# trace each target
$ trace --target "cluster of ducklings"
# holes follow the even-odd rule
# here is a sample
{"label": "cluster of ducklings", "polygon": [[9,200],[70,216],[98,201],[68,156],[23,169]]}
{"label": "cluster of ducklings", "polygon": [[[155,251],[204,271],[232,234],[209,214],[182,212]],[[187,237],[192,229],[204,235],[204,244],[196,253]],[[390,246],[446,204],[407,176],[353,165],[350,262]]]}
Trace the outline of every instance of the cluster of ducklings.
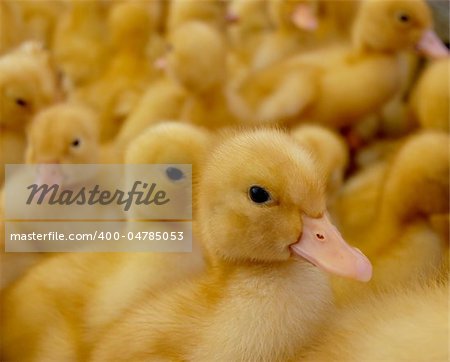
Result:
{"label": "cluster of ducklings", "polygon": [[[426,0],[279,0],[23,1],[0,1],[0,128],[2,164],[25,163],[44,165],[114,163],[137,164],[192,164],[194,211],[193,253],[1,253],[1,361],[301,361],[448,360],[449,132],[449,58],[447,48],[433,30],[433,15]],[[62,182],[57,167],[42,167],[39,177],[47,182]]]}

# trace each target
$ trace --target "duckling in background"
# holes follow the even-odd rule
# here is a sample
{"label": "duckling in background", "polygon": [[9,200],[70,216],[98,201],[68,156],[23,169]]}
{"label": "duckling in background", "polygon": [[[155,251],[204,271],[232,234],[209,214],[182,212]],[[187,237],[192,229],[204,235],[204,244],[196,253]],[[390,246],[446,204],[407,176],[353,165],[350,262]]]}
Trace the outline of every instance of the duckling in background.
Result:
{"label": "duckling in background", "polygon": [[66,78],[66,88],[69,93],[78,87],[92,81],[98,77],[103,69],[107,58],[107,49],[105,45],[106,32],[105,15],[103,5],[97,1],[92,1],[70,0],[67,5],[56,26],[53,36],[52,48],[56,61],[60,67]]}
{"label": "duckling in background", "polygon": [[326,180],[326,188],[328,200],[327,204],[330,207],[334,200],[343,183],[344,176],[349,160],[349,151],[344,139],[335,132],[324,127],[312,125],[302,125],[292,129],[291,134],[300,145],[310,151],[317,160],[318,167],[322,168]]}
{"label": "duckling in background", "polygon": [[9,0],[5,0],[0,3],[0,55],[18,46],[25,36],[23,30],[23,20],[18,3],[14,1]]}
{"label": "duckling in background", "polygon": [[[332,308],[330,292],[325,275],[310,262],[327,271],[362,280],[370,279],[371,270],[369,261],[360,253],[346,244],[326,217],[326,204],[322,176],[317,172],[314,160],[287,135],[273,130],[249,131],[227,138],[212,152],[199,179],[197,226],[207,260],[206,270],[202,276],[180,284],[169,291],[147,296],[129,310],[116,325],[95,344],[92,361],[102,361],[118,358],[122,360],[159,359],[204,361],[219,360],[223,361],[254,360],[264,361],[287,360],[311,342]],[[328,242],[318,242],[316,234]],[[336,253],[343,258],[335,258]]]}
{"label": "duckling in background", "polygon": [[179,119],[181,111],[187,95],[180,86],[169,79],[165,78],[152,84],[144,93],[133,110],[124,122],[118,134],[115,139],[111,144],[115,147],[123,148],[142,132],[146,127],[168,119]]}
{"label": "duckling in background", "polygon": [[[184,88],[188,96],[181,112],[181,119],[206,128],[214,129],[235,124],[237,120],[232,114],[229,109],[225,91],[226,71],[226,61],[227,49],[221,34],[211,27],[200,22],[189,22],[179,27],[169,36],[173,49],[167,56],[167,67],[169,75]],[[197,57],[200,52],[202,57]]]}
{"label": "duckling in background", "polygon": [[293,0],[274,0],[266,2],[269,18],[273,25],[274,29],[270,35],[266,36],[260,47],[255,52],[251,66],[252,69],[260,70],[300,51],[311,39],[311,33],[317,29],[318,26],[317,1]]}
{"label": "duckling in background", "polygon": [[[172,284],[194,275],[203,269],[203,262],[200,250],[195,243],[193,253],[176,254],[172,253],[84,253],[60,255],[44,262],[36,267],[7,292],[3,305],[11,312],[11,318],[6,318],[3,332],[6,337],[3,352],[12,359],[40,358],[66,360],[70,357],[86,359],[92,345],[126,309],[142,296],[160,289],[168,289]],[[191,163],[195,179],[201,169],[202,160],[209,148],[210,136],[208,132],[191,125],[169,122],[148,127],[127,149],[125,159],[126,163]],[[32,309],[39,312],[30,317],[27,313],[31,306],[25,295],[34,296]],[[84,330],[80,339],[75,336],[77,330]],[[25,327],[31,332],[25,337],[22,332]],[[29,348],[25,350],[19,346],[25,342]],[[166,178],[167,187],[173,180]],[[145,218],[145,214],[133,216]],[[55,343],[55,335],[60,342]],[[65,313],[70,310],[70,315]]]}
{"label": "duckling in background", "polygon": [[[296,360],[301,361],[432,361],[445,361],[449,359],[448,344],[448,282],[441,282],[430,285],[417,286],[410,290],[402,288],[393,293],[384,293],[378,296],[367,298],[360,302],[342,309],[330,319],[328,327],[320,337],[312,350]],[[445,280],[449,279],[447,273]]]}
{"label": "duckling in background", "polygon": [[267,0],[234,0],[230,2],[229,13],[235,17],[236,21],[229,26],[227,35],[229,39],[230,45],[232,51],[229,55],[229,62],[230,76],[234,81],[238,81],[247,74],[249,66],[253,61],[253,56],[256,50],[267,35],[272,26],[267,9]]}
{"label": "duckling in background", "polygon": [[[220,33],[213,28],[201,22],[189,22],[182,25],[170,34],[169,39],[170,47],[165,57],[158,60],[158,64],[166,69],[166,77],[150,86],[124,124],[116,139],[117,144],[127,144],[149,125],[169,119],[179,120],[212,129],[236,124],[237,120],[230,112],[225,90],[226,64],[226,49],[224,41]],[[197,56],[201,53],[202,57]]]}
{"label": "duckling in background", "polygon": [[349,27],[355,15],[360,0],[344,1],[302,0],[275,0],[267,2],[270,17],[276,29],[271,35],[267,37],[255,54],[252,69],[260,70],[285,59],[300,52],[322,47],[331,43],[346,41],[349,35]]}
{"label": "duckling in background", "polygon": [[450,113],[449,109],[450,99],[449,80],[450,62],[450,58],[430,62],[420,77],[412,92],[410,103],[410,107],[414,117],[423,128],[430,128],[444,131],[448,133],[450,130]]}
{"label": "duckling in background", "polygon": [[447,56],[448,51],[431,29],[432,23],[430,11],[425,2],[421,0],[406,1],[390,0],[385,1],[369,0],[361,3],[353,28],[353,43],[350,49],[338,46],[297,56],[251,76],[232,92],[234,109],[241,118],[250,118],[270,123],[279,122],[291,123],[306,120],[317,122],[338,128],[352,125],[363,117],[379,109],[398,92],[401,82],[401,75],[398,58],[398,53],[415,47],[431,56]]}
{"label": "duckling in background", "polygon": [[224,31],[227,21],[227,5],[226,1],[220,0],[208,1],[186,0],[171,0],[169,10],[167,17],[167,32],[172,32],[185,23],[193,21],[199,21],[209,25],[219,31]]}
{"label": "duckling in background", "polygon": [[[364,204],[353,203],[354,209],[346,209],[347,215],[341,208],[340,222],[355,219],[362,209],[362,220],[368,223],[364,226],[359,220],[359,229],[345,228],[351,233],[345,236],[352,240],[370,257],[374,264],[374,277],[365,289],[358,287],[362,292],[370,288],[379,290],[403,285],[414,284],[418,278],[427,278],[443,260],[447,243],[429,222],[431,217],[449,212],[449,152],[450,138],[446,133],[425,132],[413,136],[403,145],[386,168],[375,174],[375,181],[382,182],[376,186],[375,182],[370,185],[373,189],[365,199],[359,198]],[[336,287],[338,299],[347,302],[348,293],[359,293],[355,287],[337,280]],[[364,211],[365,208],[374,210],[369,213]]]}
{"label": "duckling in background", "polygon": [[112,50],[114,55],[105,72],[99,80],[88,87],[86,94],[82,95],[82,99],[85,100],[101,113],[101,119],[100,136],[102,141],[110,140],[116,135],[123,121],[131,111],[155,74],[150,61],[147,57],[146,48],[151,35],[154,31],[149,9],[145,3],[131,2],[124,2],[113,5],[108,16],[108,28],[111,36]]}
{"label": "duckling in background", "polygon": [[4,177],[4,170],[3,165],[8,164],[23,163],[26,142],[25,131],[30,120],[38,111],[55,102],[60,98],[59,82],[53,67],[49,54],[40,44],[33,42],[27,42],[16,49],[0,57],[0,143],[2,149],[0,153],[1,166],[0,175],[2,184]]}
{"label": "duckling in background", "polygon": [[91,109],[83,105],[67,103],[61,103],[48,108],[37,114],[31,123],[28,132],[28,146],[26,152],[26,163],[43,164],[47,163],[62,164],[74,164],[100,163],[100,147],[98,143],[98,135],[96,115]]}
{"label": "duckling in background", "polygon": [[65,9],[66,4],[62,1],[47,1],[31,0],[29,1],[22,1],[18,2],[22,14],[23,20],[24,30],[26,34],[25,37],[28,40],[33,40],[41,42],[46,48],[50,48],[52,44],[52,40],[59,17],[61,16]]}
{"label": "duckling in background", "polygon": [[[28,135],[25,161],[30,164],[39,164],[33,179],[29,180],[30,184],[34,182],[39,185],[44,184],[70,185],[70,182],[76,183],[79,177],[68,172],[64,164],[75,164],[98,163],[100,159],[100,147],[97,140],[98,136],[96,115],[89,109],[82,105],[61,103],[47,108],[36,115],[33,119],[27,131]],[[7,276],[2,281],[2,287],[7,286],[20,277],[34,265],[49,256],[53,256],[53,253],[1,253],[2,268]],[[36,212],[31,206],[25,207],[19,201],[13,205],[9,204],[10,211],[13,212],[12,208],[17,208],[19,214],[23,215],[24,219],[32,219]],[[31,230],[26,228],[27,224],[15,223],[10,228],[18,233],[31,232],[48,232],[48,228],[37,224]],[[30,175],[26,172],[18,171],[6,181],[22,185]],[[42,215],[48,210],[40,209]],[[30,244],[31,250],[35,248]]]}

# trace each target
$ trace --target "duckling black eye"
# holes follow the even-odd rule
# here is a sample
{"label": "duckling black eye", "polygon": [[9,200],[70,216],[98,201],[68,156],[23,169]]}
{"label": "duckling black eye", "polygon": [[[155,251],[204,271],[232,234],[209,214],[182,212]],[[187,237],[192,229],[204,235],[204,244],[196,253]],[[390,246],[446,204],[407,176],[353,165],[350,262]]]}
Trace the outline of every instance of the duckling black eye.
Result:
{"label": "duckling black eye", "polygon": [[72,147],[76,148],[80,146],[81,142],[81,140],[77,138],[73,140],[71,144]]}
{"label": "duckling black eye", "polygon": [[16,100],[15,98],[15,103],[18,105],[22,107],[26,107],[28,104],[26,100],[25,102],[25,100],[21,98],[17,98]]}
{"label": "duckling black eye", "polygon": [[410,18],[411,17],[407,14],[403,13],[399,13],[397,17],[399,21],[405,23],[409,22]]}
{"label": "duckling black eye", "polygon": [[271,200],[271,197],[268,191],[267,191],[263,188],[259,186],[251,186],[249,190],[249,196],[252,201],[258,204],[266,203],[267,202]]}
{"label": "duckling black eye", "polygon": [[166,174],[169,179],[173,181],[177,181],[183,178],[184,177],[184,173],[179,169],[175,167],[168,167],[166,170]]}

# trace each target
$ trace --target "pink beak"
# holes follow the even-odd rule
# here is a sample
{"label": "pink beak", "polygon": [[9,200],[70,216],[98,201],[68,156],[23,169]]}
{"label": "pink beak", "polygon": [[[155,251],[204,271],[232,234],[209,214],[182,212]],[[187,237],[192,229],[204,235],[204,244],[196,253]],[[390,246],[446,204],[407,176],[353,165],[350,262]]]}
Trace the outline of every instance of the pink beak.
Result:
{"label": "pink beak", "polygon": [[449,51],[445,45],[440,39],[434,31],[430,30],[424,32],[422,37],[417,45],[417,50],[422,54],[431,58],[436,59],[448,57]]}
{"label": "pink beak", "polygon": [[291,17],[292,21],[299,29],[307,31],[315,31],[318,26],[318,20],[313,7],[308,4],[299,4],[296,8]]}
{"label": "pink beak", "polygon": [[366,282],[370,280],[372,275],[372,265],[365,255],[357,249],[347,244],[344,240],[335,226],[331,223],[326,215],[319,218],[312,218],[305,215],[303,218],[303,231],[299,241],[291,246],[291,250],[296,254],[311,262],[313,264],[327,272],[341,276]]}
{"label": "pink beak", "polygon": [[167,61],[165,57],[163,56],[156,59],[153,64],[154,68],[161,70],[165,70],[167,67]]}
{"label": "pink beak", "polygon": [[45,185],[51,186],[55,184],[60,185],[62,184],[64,179],[64,175],[60,165],[58,164],[39,164],[37,167],[37,175],[35,181],[38,186]]}
{"label": "pink beak", "polygon": [[227,23],[235,23],[239,21],[240,19],[240,17],[236,14],[232,12],[227,12],[226,16],[225,14],[225,19]]}

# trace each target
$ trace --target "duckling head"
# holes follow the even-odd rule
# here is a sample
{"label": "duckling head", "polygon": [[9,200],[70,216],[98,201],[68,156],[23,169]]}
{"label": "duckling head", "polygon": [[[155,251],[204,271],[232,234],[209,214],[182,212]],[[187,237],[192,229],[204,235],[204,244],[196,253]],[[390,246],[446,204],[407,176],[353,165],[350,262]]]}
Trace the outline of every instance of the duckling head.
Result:
{"label": "duckling head", "polygon": [[210,140],[209,132],[193,125],[167,121],[147,128],[142,134],[133,140],[125,151],[125,163],[130,164],[188,164],[199,165],[200,161],[206,153]]}
{"label": "duckling head", "polygon": [[221,84],[225,78],[226,62],[226,49],[223,38],[217,30],[201,22],[190,22],[184,24],[176,29],[170,36],[170,48],[167,57],[167,69],[170,75],[185,88],[195,93],[203,93]]}
{"label": "duckling head", "polygon": [[[127,166],[127,184],[131,186],[136,180],[148,180],[148,174],[147,169],[140,167],[133,166],[133,164],[158,164],[159,173],[153,175],[152,179],[169,194],[172,201],[170,207],[158,210],[157,216],[161,218],[165,216],[170,219],[175,212],[179,213],[182,209],[191,208],[192,188],[192,178],[197,177],[198,171],[209,147],[211,137],[208,131],[192,125],[175,122],[162,122],[162,123],[149,127],[139,136],[132,141],[125,152],[125,162]],[[147,205],[140,207],[135,207],[135,213],[132,217],[148,217],[149,211]]]}
{"label": "duckling head", "polygon": [[321,126],[311,125],[301,125],[290,132],[295,140],[303,147],[310,151],[312,155],[317,161],[318,166],[322,169],[326,180],[326,189],[328,196],[333,195],[339,190],[343,182],[345,171],[349,161],[349,150],[343,138],[339,135],[331,130]]}
{"label": "duckling head", "polygon": [[355,21],[353,32],[353,39],[358,49],[363,50],[369,50],[385,52],[395,52],[414,48],[425,55],[432,57],[437,57],[448,56],[448,50],[433,31],[432,17],[431,12],[424,0],[365,0],[361,2],[360,9]]}
{"label": "duckling head", "polygon": [[51,62],[49,54],[40,43],[34,42],[27,42],[15,50],[5,55],[0,58],[0,126],[12,130],[24,130],[24,128],[33,115],[39,110],[57,100],[60,96],[57,77]]}
{"label": "duckling head", "polygon": [[70,104],[59,104],[40,111],[32,121],[28,130],[28,142],[26,152],[26,162],[32,164],[38,164],[37,179],[37,184],[61,184],[63,179],[69,179],[73,178],[78,180],[84,175],[67,175],[66,172],[73,172],[64,168],[64,164],[98,164],[100,148],[98,140],[97,120],[96,116],[90,109],[80,105]]}
{"label": "duckling head", "polygon": [[227,139],[215,149],[205,166],[199,181],[198,223],[201,235],[208,256],[213,260],[220,260],[231,263],[277,263],[297,259],[302,261],[307,260],[318,267],[335,274],[366,281],[371,278],[371,264],[363,254],[346,243],[337,230],[330,222],[327,216],[323,177],[317,170],[316,164],[308,152],[298,146],[293,139],[281,132],[270,130],[259,130],[246,132]]}

